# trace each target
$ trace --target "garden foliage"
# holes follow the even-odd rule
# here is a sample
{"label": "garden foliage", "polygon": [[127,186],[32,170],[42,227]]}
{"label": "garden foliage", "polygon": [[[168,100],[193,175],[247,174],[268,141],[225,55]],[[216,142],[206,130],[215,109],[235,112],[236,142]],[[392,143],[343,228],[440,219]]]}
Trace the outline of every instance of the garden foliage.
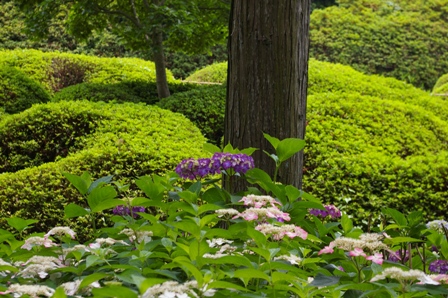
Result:
{"label": "garden foliage", "polygon": [[445,74],[439,78],[434,86],[433,90],[433,94],[437,95],[448,96],[448,74]]}
{"label": "garden foliage", "polygon": [[[292,297],[433,297],[442,298],[448,296],[448,224],[445,220],[426,222],[421,212],[414,211],[407,215],[390,208],[382,208],[384,223],[367,231],[354,226],[349,214],[342,212],[335,205],[323,205],[320,200],[290,185],[282,185],[254,166],[252,158],[248,155],[253,149],[240,152],[226,145],[225,152],[215,152],[212,158],[190,158],[181,162],[176,168],[176,172],[162,176],[154,174],[139,177],[135,182],[145,196],[118,199],[113,176],[108,176],[95,180],[86,172],[81,175],[63,174],[83,198],[88,208],[72,203],[64,207],[64,218],[94,217],[105,211],[116,214],[112,218],[113,226],[95,230],[93,239],[87,242],[78,242],[76,232],[69,226],[59,226],[26,237],[23,232],[37,224],[36,220],[13,217],[6,219],[12,231],[0,230],[0,234],[4,242],[0,247],[1,266],[4,271],[0,278],[0,290],[3,295],[59,297],[75,296],[151,298],[156,297]],[[304,147],[304,141],[296,139],[281,140],[265,135],[275,149],[275,153],[267,153],[277,160],[284,161]],[[220,181],[231,176],[246,180],[252,185],[245,192],[232,194],[219,186]],[[216,172],[221,172],[223,177],[216,177]]]}
{"label": "garden foliage", "polygon": [[[28,219],[33,218],[39,220],[38,230],[66,223],[62,218],[63,207],[69,202],[79,202],[81,197],[69,189],[61,173],[67,171],[74,174],[80,174],[84,171],[95,173],[96,177],[114,175],[119,182],[126,183],[139,176],[154,173],[163,173],[171,169],[183,158],[200,154],[204,139],[199,130],[189,121],[182,116],[153,106],[126,104],[119,105],[80,101],[76,102],[64,102],[36,105],[20,114],[10,115],[0,120],[0,213],[3,219],[10,216],[17,216]],[[81,219],[77,224],[77,230],[83,238],[88,233]],[[1,224],[4,228],[6,221],[2,220]],[[104,224],[104,220],[99,220],[99,224]]]}
{"label": "garden foliage", "polygon": [[186,78],[186,81],[199,82],[220,83],[224,83],[227,79],[227,62],[222,62],[218,63],[215,63],[198,70]]}
{"label": "garden foliage", "polygon": [[43,103],[50,100],[50,95],[39,83],[32,80],[22,72],[12,67],[0,67],[0,109],[3,109],[5,113],[12,114],[26,110],[36,103]]}
{"label": "garden foliage", "polygon": [[310,56],[319,60],[349,65],[356,69],[365,73],[382,75],[396,78],[427,90],[431,90],[438,77],[445,73],[448,66],[448,21],[446,14],[447,0],[434,1],[418,0],[375,1],[355,0],[338,0],[338,6],[333,6],[322,9],[315,9],[311,15],[310,32]]}

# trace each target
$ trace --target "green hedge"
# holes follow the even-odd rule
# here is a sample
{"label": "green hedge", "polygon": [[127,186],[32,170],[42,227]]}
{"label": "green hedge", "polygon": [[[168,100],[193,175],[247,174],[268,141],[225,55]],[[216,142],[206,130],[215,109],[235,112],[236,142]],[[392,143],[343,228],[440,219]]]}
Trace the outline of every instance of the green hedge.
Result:
{"label": "green hedge", "polygon": [[197,125],[209,142],[219,146],[221,144],[224,133],[224,124],[225,104],[226,90],[225,86],[220,85],[216,86],[204,86],[200,88],[185,92],[175,94],[167,98],[162,99],[158,104],[161,107],[176,112],[181,113]]}
{"label": "green hedge", "polygon": [[372,1],[356,0],[338,0],[339,5],[314,10],[311,16],[310,29],[310,56],[319,60],[349,65],[362,72],[394,77],[430,91],[438,78],[445,73],[448,66],[448,20],[445,15],[448,4],[448,0],[433,1],[419,0],[406,0],[390,1],[376,0]]}
{"label": "green hedge", "polygon": [[[67,87],[56,93],[53,97],[53,101],[83,100],[108,102],[112,101],[120,103],[125,102],[131,102],[135,103],[142,102],[148,104],[154,104],[159,101],[157,90],[156,82],[134,81],[125,81],[113,84],[101,83],[83,83]],[[198,87],[198,84],[193,84],[177,82],[170,82],[169,87],[171,94],[188,91]]]}
{"label": "green hedge", "polygon": [[50,96],[42,86],[36,82],[30,79],[20,71],[12,67],[0,67],[0,107],[4,112],[12,114],[17,113],[29,108],[36,103],[43,103],[50,100]]}
{"label": "green hedge", "polygon": [[[107,84],[135,81],[138,82],[155,82],[155,68],[154,63],[136,58],[100,58],[92,56],[53,52],[43,52],[35,50],[15,50],[11,51],[0,51],[0,66],[4,65],[16,67],[25,73],[32,79],[43,84],[52,93],[56,92],[66,87],[84,82]],[[175,80],[172,75],[168,70],[167,74],[169,83]]]}
{"label": "green hedge", "polygon": [[[34,230],[45,231],[54,226],[69,224],[63,218],[63,207],[70,202],[86,205],[79,194],[60,173],[65,172],[79,175],[88,170],[96,178],[113,174],[115,179],[125,182],[146,174],[161,173],[174,169],[177,163],[191,156],[198,157],[202,155],[202,145],[205,141],[199,130],[183,116],[152,106],[129,104],[119,105],[81,101],[78,102],[64,102],[36,105],[22,113],[8,116],[1,120],[0,125],[2,156],[3,160],[8,160],[10,156],[31,160],[36,166],[17,171],[0,174],[0,227],[5,228],[5,219],[14,216],[39,220]],[[82,237],[87,237],[90,231],[85,229],[85,221],[75,222],[76,229]],[[108,216],[98,219],[98,225],[104,225]]]}
{"label": "green hedge", "polygon": [[198,82],[223,83],[227,80],[227,62],[220,62],[222,63],[217,63],[210,65],[198,70],[191,75],[186,78],[185,81]]}
{"label": "green hedge", "polygon": [[445,74],[439,78],[434,86],[432,94],[443,94],[446,96],[448,96],[448,74]]}

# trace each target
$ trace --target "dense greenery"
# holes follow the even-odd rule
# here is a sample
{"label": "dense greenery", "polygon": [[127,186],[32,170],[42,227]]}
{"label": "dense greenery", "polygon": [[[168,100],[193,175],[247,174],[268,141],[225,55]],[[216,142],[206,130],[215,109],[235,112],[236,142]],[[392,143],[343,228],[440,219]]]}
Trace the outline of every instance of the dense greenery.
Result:
{"label": "dense greenery", "polygon": [[448,92],[448,74],[445,74],[439,78],[434,86],[433,91],[433,93],[438,95],[443,94],[441,95],[447,96]]}
{"label": "dense greenery", "polygon": [[360,71],[367,73],[391,76],[427,90],[431,90],[438,77],[445,73],[448,66],[448,54],[446,50],[448,43],[448,21],[446,14],[447,0],[434,1],[418,0],[373,1],[357,0],[338,0],[339,5],[314,10],[312,14],[310,28],[311,39],[310,56],[322,61],[334,62],[349,65]]}
{"label": "dense greenery", "polygon": [[[41,231],[56,225],[66,224],[62,218],[63,206],[70,202],[79,202],[81,198],[68,188],[64,178],[61,173],[67,171],[78,175],[85,171],[90,171],[98,177],[112,175],[124,184],[141,175],[166,172],[171,169],[183,158],[200,154],[204,139],[198,129],[181,115],[176,115],[160,108],[143,105],[128,104],[118,105],[79,101],[52,103],[37,105],[21,113],[4,117],[0,122],[1,173],[0,178],[0,213],[2,218],[1,225],[5,226],[5,218],[12,216],[39,219],[36,229]],[[89,231],[82,230],[84,221],[80,220],[77,224],[77,230],[84,238]],[[98,224],[104,224],[104,220],[99,220]]]}
{"label": "dense greenery", "polygon": [[222,62],[220,63],[216,63],[205,67],[195,72],[186,78],[186,81],[199,82],[220,83],[224,83],[227,79],[227,62]]}
{"label": "dense greenery", "polygon": [[46,102],[50,100],[50,96],[46,90],[38,83],[32,80],[22,72],[12,67],[0,67],[0,107],[4,112],[12,114],[20,112],[29,108],[34,104]]}
{"label": "dense greenery", "polygon": [[[410,85],[395,79],[363,74],[348,66],[317,61],[312,59],[309,68],[309,92],[307,116],[309,122],[305,138],[307,142],[304,181],[304,189],[327,202],[338,203],[359,220],[367,218],[371,215],[375,217],[382,206],[387,205],[404,211],[411,207],[422,210],[427,217],[439,217],[444,215],[443,201],[448,192],[446,175],[448,167],[444,161],[448,153],[448,106],[444,101]],[[223,71],[216,74],[208,74],[207,78],[215,77],[217,81],[226,79]],[[225,101],[224,85],[219,99],[223,106]],[[217,69],[226,68],[226,62],[213,66]],[[195,121],[189,112],[184,115]]]}
{"label": "dense greenery", "polygon": [[[155,81],[155,72],[154,63],[136,58],[101,58],[90,56],[56,52],[48,53],[35,50],[0,51],[0,65],[13,66],[27,74],[32,79],[44,85],[49,91],[53,93],[69,86],[85,82],[108,84],[123,82],[145,82],[147,83]],[[175,81],[173,77],[169,71],[169,82]]]}
{"label": "dense greenery", "polygon": [[199,128],[211,144],[221,145],[224,132],[224,123],[225,101],[226,91],[225,87],[219,85],[217,86],[205,86],[186,92],[178,93],[161,100],[158,105],[163,108],[176,112],[181,113],[193,122]]}

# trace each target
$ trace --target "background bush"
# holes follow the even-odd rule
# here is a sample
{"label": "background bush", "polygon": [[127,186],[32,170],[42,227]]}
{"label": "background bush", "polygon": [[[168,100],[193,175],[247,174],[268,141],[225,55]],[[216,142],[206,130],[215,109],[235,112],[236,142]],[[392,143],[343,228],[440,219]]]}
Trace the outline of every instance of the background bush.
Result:
{"label": "background bush", "polygon": [[338,0],[338,5],[314,10],[311,17],[310,30],[310,56],[319,60],[345,64],[365,73],[391,76],[427,90],[431,90],[438,77],[445,73],[448,66],[448,20],[446,12],[448,5],[448,0],[433,1],[417,0],[402,0],[392,1]]}
{"label": "background bush", "polygon": [[186,81],[197,82],[225,83],[227,76],[227,62],[223,62],[219,63],[216,63],[205,67],[195,72],[185,79]]}
{"label": "background bush", "polygon": [[445,74],[439,78],[434,86],[433,90],[433,94],[445,94],[445,96],[448,96],[448,74]]}
{"label": "background bush", "polygon": [[[6,228],[6,218],[14,216],[39,220],[34,230],[44,231],[56,225],[64,225],[63,208],[69,201],[84,205],[84,201],[76,190],[70,186],[66,178],[60,173],[67,172],[79,175],[88,170],[96,178],[114,174],[114,180],[124,183],[142,175],[165,172],[173,169],[181,160],[192,156],[199,157],[202,153],[202,146],[205,140],[197,128],[183,116],[152,106],[129,104],[119,105],[79,101],[77,102],[64,102],[36,105],[22,113],[5,117],[0,121],[0,146],[2,150],[3,169],[0,175],[0,226]],[[35,166],[12,172],[20,168],[4,168],[11,156],[16,160],[22,159]],[[91,232],[85,228],[85,222],[79,220],[75,227],[83,238]],[[105,225],[106,215],[96,223],[100,226]]]}
{"label": "background bush", "polygon": [[[71,100],[78,100],[101,101],[108,102],[113,101],[119,103],[127,102],[153,104],[159,101],[157,90],[156,82],[134,81],[126,81],[122,82],[109,84],[105,83],[82,83],[65,88],[58,92],[53,97],[52,101]],[[194,84],[175,82],[168,83],[171,94],[175,94],[180,92],[184,92],[198,87],[198,85]]]}
{"label": "background bush", "polygon": [[175,94],[167,98],[162,99],[158,105],[163,108],[176,112],[181,113],[193,122],[202,132],[209,142],[217,145],[221,145],[224,132],[224,124],[225,104],[226,90],[225,86],[219,85],[215,86],[206,86],[185,92]]}
{"label": "background bush", "polygon": [[0,67],[0,107],[3,112],[12,114],[20,112],[31,107],[33,104],[46,102],[50,100],[50,96],[40,84],[30,79],[24,74],[18,70],[12,67]]}
{"label": "background bush", "polygon": [[[85,82],[108,84],[123,82],[155,82],[155,68],[154,63],[136,58],[101,58],[90,56],[55,52],[47,53],[35,50],[15,50],[13,51],[0,51],[0,66],[3,65],[14,67],[22,71],[32,79],[43,84],[47,90],[53,93],[69,86]],[[173,82],[174,78],[168,70],[167,74],[169,82]]]}

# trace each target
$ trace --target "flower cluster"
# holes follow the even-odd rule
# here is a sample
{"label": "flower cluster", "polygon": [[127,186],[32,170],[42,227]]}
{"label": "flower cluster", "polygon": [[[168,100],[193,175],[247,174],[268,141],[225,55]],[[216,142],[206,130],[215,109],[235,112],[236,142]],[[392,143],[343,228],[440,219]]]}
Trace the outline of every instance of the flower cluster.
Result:
{"label": "flower cluster", "polygon": [[252,206],[256,208],[260,208],[265,206],[269,204],[271,207],[275,207],[281,204],[273,198],[269,196],[252,195],[248,195],[244,197],[238,202],[243,202],[245,206]]}
{"label": "flower cluster", "polygon": [[437,261],[433,261],[429,266],[429,270],[434,273],[443,274],[447,274],[448,272],[448,261],[446,260],[435,260]]}
{"label": "flower cluster", "polygon": [[269,218],[271,218],[275,219],[280,222],[289,221],[291,220],[290,215],[287,213],[283,212],[276,207],[271,207],[267,208],[249,208],[245,210],[241,213],[235,216],[234,215],[234,219],[240,217],[248,221],[258,220],[259,221],[265,221]]}
{"label": "flower cluster", "polygon": [[193,180],[198,178],[202,178],[210,174],[218,174],[222,171],[228,171],[232,170],[236,173],[241,175],[246,173],[250,169],[254,167],[254,161],[252,157],[241,153],[237,154],[218,152],[213,155],[212,158],[206,158],[194,159],[192,158],[183,160],[182,162],[178,164],[175,170],[180,177],[184,179],[189,179]]}
{"label": "flower cluster", "polygon": [[341,212],[338,208],[333,205],[325,205],[325,210],[311,208],[309,211],[310,214],[315,216],[318,217],[323,218],[330,217],[331,219],[340,218],[341,216]]}
{"label": "flower cluster", "polygon": [[444,220],[435,220],[428,222],[426,225],[428,229],[436,230],[437,231],[442,234],[443,234],[445,230],[448,230],[448,222]]}
{"label": "flower cluster", "polygon": [[418,280],[423,283],[438,284],[428,277],[423,271],[417,270],[410,270],[406,271],[400,268],[396,267],[390,267],[385,269],[381,274],[377,275],[370,280],[373,282],[387,278],[395,279],[401,283],[406,282],[412,282]]}
{"label": "flower cluster", "polygon": [[135,206],[130,209],[129,207],[122,205],[118,205],[120,206],[116,206],[113,210],[113,213],[116,215],[123,215],[121,216],[132,215],[134,219],[135,218],[137,218],[140,216],[136,213],[139,212],[145,212],[146,210],[146,208],[141,206]]}
{"label": "flower cluster", "polygon": [[267,224],[261,224],[255,227],[255,229],[266,235],[272,236],[271,237],[275,240],[280,240],[284,238],[286,236],[290,238],[300,237],[301,238],[305,240],[307,239],[308,234],[306,231],[299,227],[294,225],[286,225],[278,226],[265,223]]}
{"label": "flower cluster", "polygon": [[167,281],[163,283],[155,285],[147,289],[145,293],[140,298],[151,298],[156,297],[163,298],[177,298],[200,297],[195,293],[195,289],[200,291],[202,295],[201,297],[213,297],[216,291],[212,289],[206,289],[207,285],[202,288],[198,288],[198,283],[195,281],[189,281],[182,284],[175,281]]}

